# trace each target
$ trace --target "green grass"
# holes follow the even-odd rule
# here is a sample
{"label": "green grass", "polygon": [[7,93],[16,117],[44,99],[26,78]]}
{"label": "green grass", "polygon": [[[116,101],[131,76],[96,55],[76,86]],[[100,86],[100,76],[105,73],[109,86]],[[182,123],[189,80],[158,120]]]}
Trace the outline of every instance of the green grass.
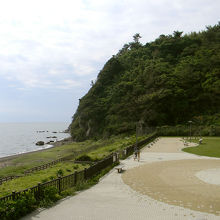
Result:
{"label": "green grass", "polygon": [[[56,147],[48,149],[38,152],[34,152],[27,154],[18,156],[10,161],[10,166],[0,169],[0,177],[12,175],[22,175],[25,170],[32,167],[39,165],[44,164],[62,157],[70,155],[74,155],[73,156],[72,160],[80,155],[74,156],[77,152],[82,152],[81,155],[86,154],[94,160],[98,160],[102,159],[113,152],[124,148],[136,142],[135,135],[127,137],[121,136],[117,136],[106,139],[95,141],[90,140]],[[56,174],[59,169],[62,169],[63,175],[67,175],[74,172],[76,170],[76,166],[78,166],[78,170],[87,167],[80,165],[75,165],[70,161],[66,162],[59,163],[50,168],[41,171],[35,172],[28,176],[23,177],[6,182],[0,185],[0,197],[10,194],[13,191],[19,191],[36,185],[40,182],[45,182],[57,177]],[[141,140],[147,137],[143,136],[138,138]]]}
{"label": "green grass", "polygon": [[94,146],[96,147],[99,144],[101,147],[104,143],[104,141],[100,143],[98,143],[94,141],[89,140],[84,142],[72,143],[67,145],[59,146],[48,149],[42,151],[29,153],[27,154],[19,155],[14,158],[10,159],[8,163],[8,167],[0,168],[0,177],[2,177],[12,175],[22,175],[24,171],[30,168],[44,164],[48,163],[59,158],[64,157],[72,154],[74,159],[74,154],[77,153],[82,150],[86,150]]}
{"label": "green grass", "polygon": [[10,194],[11,194],[12,191],[19,191],[36,185],[40,183],[46,182],[51,180],[57,178],[57,171],[62,170],[64,176],[72,173],[78,170],[78,171],[88,167],[88,165],[85,165],[75,164],[72,162],[63,162],[58,164],[57,164],[50,168],[36,172],[31,175],[26,176],[16,179],[6,182],[1,185],[0,186],[0,197]]}
{"label": "green grass", "polygon": [[[203,138],[203,143],[200,145],[196,147],[192,147],[184,148],[183,151],[186,152],[195,154],[199,155],[212,157],[216,157],[220,158],[220,138],[218,137],[207,137]],[[194,141],[197,143],[198,143],[198,141]]]}
{"label": "green grass", "polygon": [[[117,150],[121,150],[128,146],[133,144],[136,142],[136,138],[134,134],[133,136],[126,137],[120,138],[122,137],[116,137],[112,138],[112,142],[111,140],[102,147],[99,148],[87,154],[90,157],[94,160],[99,160],[107,156],[113,152]],[[143,136],[138,138],[139,141],[144,139],[148,136]]]}

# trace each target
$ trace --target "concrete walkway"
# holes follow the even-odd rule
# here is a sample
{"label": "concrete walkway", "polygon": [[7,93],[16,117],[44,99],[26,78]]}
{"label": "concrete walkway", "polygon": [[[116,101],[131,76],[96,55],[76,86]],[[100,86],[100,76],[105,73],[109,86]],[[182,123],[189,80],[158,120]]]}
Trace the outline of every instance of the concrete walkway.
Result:
{"label": "concrete walkway", "polygon": [[[192,220],[190,219],[199,220],[220,220],[220,216],[218,216],[211,214],[194,211],[178,206],[170,205],[153,199],[146,195],[137,192],[124,183],[121,177],[122,174],[116,173],[118,172],[114,169],[101,179],[100,183],[85,191],[81,192],[75,196],[67,198],[57,204],[51,208],[43,210],[38,210],[27,216],[22,220],[72,220],[70,219],[79,220],[118,220],[162,220]],[[120,162],[125,165],[125,170],[127,170],[142,165],[158,161],[163,161],[185,159],[199,159],[208,158],[185,153],[178,150],[183,147],[183,143],[180,139],[174,138],[160,138],[154,145],[149,148],[147,146],[142,150],[140,162],[134,161],[132,157],[130,157]],[[160,146],[164,146],[163,151],[158,150]],[[167,145],[168,152],[164,149]],[[174,151],[170,150],[173,147]]]}

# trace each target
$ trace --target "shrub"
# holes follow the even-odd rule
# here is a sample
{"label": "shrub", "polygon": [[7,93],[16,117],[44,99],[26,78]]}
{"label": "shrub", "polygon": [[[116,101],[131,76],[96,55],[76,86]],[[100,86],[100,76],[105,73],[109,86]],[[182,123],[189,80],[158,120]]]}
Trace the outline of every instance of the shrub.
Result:
{"label": "shrub", "polygon": [[66,168],[67,173],[68,172],[72,172],[70,169]]}
{"label": "shrub", "polygon": [[89,156],[85,154],[83,155],[82,155],[77,158],[76,157],[76,161],[92,161],[92,158]]}
{"label": "shrub", "polygon": [[79,167],[79,165],[74,165],[73,168],[77,170]]}
{"label": "shrub", "polygon": [[43,183],[48,182],[49,179],[48,178],[42,179],[41,183],[42,182]]}
{"label": "shrub", "polygon": [[58,189],[56,187],[52,186],[51,187],[47,187],[42,189],[41,193],[42,199],[40,202],[40,206],[43,207],[48,207],[52,205],[53,203],[57,201],[61,198],[59,194],[58,193]]}
{"label": "shrub", "polygon": [[3,220],[16,220],[25,215],[31,212],[37,208],[37,202],[32,193],[27,193],[21,196],[17,199],[15,201],[11,200],[3,202],[0,202],[0,219]]}
{"label": "shrub", "polygon": [[57,177],[65,175],[64,174],[64,173],[62,169],[59,169],[59,171],[58,169],[56,173]]}

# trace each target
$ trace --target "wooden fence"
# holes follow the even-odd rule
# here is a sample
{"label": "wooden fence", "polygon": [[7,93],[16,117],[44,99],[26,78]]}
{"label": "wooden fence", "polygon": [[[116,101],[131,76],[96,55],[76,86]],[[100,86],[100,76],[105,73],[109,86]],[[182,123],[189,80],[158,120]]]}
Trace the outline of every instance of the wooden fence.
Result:
{"label": "wooden fence", "polygon": [[85,169],[78,172],[76,171],[73,173],[69,175],[62,177],[43,183],[37,185],[27,189],[17,192],[11,192],[13,193],[4,197],[0,198],[0,201],[15,200],[26,193],[29,192],[33,193],[36,199],[40,199],[41,192],[44,188],[52,186],[56,187],[59,193],[60,193],[64,190],[70,187],[76,186],[78,184],[93,177],[94,175],[98,174],[101,170],[106,168],[111,165],[115,162],[112,154],[88,168],[85,168]]}
{"label": "wooden fence", "polygon": [[62,158],[55,160],[46,164],[40,165],[29,169],[24,171],[24,173],[25,175],[38,171],[46,169],[52,167],[50,166],[54,166],[54,165],[63,161],[65,160]]}
{"label": "wooden fence", "polygon": [[[117,153],[119,153],[119,157],[122,158],[122,159],[127,157],[134,153],[134,149],[136,145],[136,143],[134,144],[129,146],[122,150]],[[138,142],[137,145],[140,148],[144,147],[145,145],[146,144],[152,141],[156,138],[158,137],[157,133],[154,133],[154,134],[143,140]]]}
{"label": "wooden fence", "polygon": [[[119,157],[123,159],[129,156],[134,153],[134,147],[136,146],[135,144],[130,146],[119,152],[115,152],[103,159],[103,160],[99,161],[87,168],[78,172],[76,171],[73,173],[69,175],[52,180],[44,183],[40,183],[36,186],[17,192],[12,192],[12,194],[5,196],[0,198],[0,201],[15,200],[26,193],[29,192],[33,193],[36,199],[40,199],[41,192],[44,188],[52,186],[56,187],[59,193],[68,188],[75,186],[80,183],[89,179],[98,174],[102,170],[112,165],[116,162],[119,161]],[[141,147],[155,139],[158,135],[156,133],[142,141],[138,142],[138,146]]]}
{"label": "wooden fence", "polygon": [[89,147],[86,149],[82,149],[84,150],[77,151],[72,154],[58,159],[53,161],[46,164],[40,165],[29,169],[25,171],[24,172],[25,175],[38,171],[43,170],[49,168],[54,165],[61,162],[73,159],[74,157],[78,156],[83,153],[86,153],[92,150],[94,150],[99,147],[100,147],[99,145],[96,145]]}
{"label": "wooden fence", "polygon": [[0,185],[4,182],[6,182],[16,178],[23,177],[25,175],[28,175],[34,172],[41,171],[39,170],[44,170],[53,166],[57,164],[58,163],[65,161],[70,160],[79,155],[83,153],[86,153],[92,150],[94,150],[99,147],[101,147],[98,145],[94,145],[84,150],[79,151],[75,152],[71,155],[66,156],[50,162],[42,165],[36,166],[24,171],[24,175],[17,176],[8,176],[1,178],[0,179]]}
{"label": "wooden fence", "polygon": [[0,178],[0,186],[3,182],[7,182],[7,181],[21,177],[22,176],[5,176],[7,177]]}

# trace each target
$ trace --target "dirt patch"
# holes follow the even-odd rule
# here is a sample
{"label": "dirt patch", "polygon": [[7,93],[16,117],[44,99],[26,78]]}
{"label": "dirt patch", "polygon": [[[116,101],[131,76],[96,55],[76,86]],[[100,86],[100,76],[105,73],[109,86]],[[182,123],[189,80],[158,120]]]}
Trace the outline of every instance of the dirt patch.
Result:
{"label": "dirt patch", "polygon": [[192,159],[190,160],[185,160],[157,162],[149,164],[144,165],[136,168],[131,169],[125,172],[122,176],[123,181],[127,184],[133,189],[139,192],[147,195],[157,200],[170,204],[180,206],[194,210],[211,213],[216,215],[220,215],[220,185],[215,185],[209,184],[204,182],[195,176],[196,173],[202,170],[210,169],[215,168],[220,168],[220,160],[200,159]]}

